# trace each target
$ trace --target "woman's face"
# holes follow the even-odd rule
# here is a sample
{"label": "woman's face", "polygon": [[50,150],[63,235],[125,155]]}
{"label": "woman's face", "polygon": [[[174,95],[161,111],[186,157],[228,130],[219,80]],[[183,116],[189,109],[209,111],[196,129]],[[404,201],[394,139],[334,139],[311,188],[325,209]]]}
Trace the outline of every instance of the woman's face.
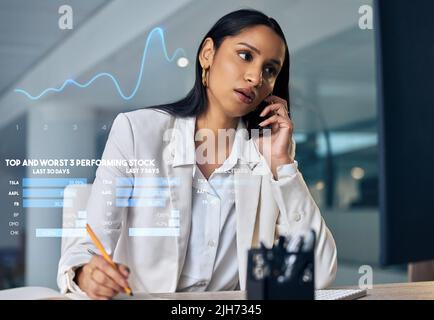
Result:
{"label": "woman's face", "polygon": [[[254,110],[262,100],[272,93],[275,82],[283,64],[285,55],[285,46],[283,40],[269,27],[261,25],[244,29],[240,34],[226,38],[215,53],[212,39],[208,38],[205,42],[199,58],[202,66],[209,67],[207,75],[207,90],[210,104],[222,109],[227,116],[234,117],[240,117]],[[251,99],[246,98],[242,93],[252,96]]]}

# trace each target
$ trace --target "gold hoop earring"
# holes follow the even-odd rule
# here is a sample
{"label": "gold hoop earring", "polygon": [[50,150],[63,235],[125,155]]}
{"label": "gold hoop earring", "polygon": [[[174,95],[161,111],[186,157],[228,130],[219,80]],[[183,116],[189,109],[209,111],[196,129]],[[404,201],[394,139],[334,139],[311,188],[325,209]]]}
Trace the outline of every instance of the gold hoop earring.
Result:
{"label": "gold hoop earring", "polygon": [[204,87],[207,87],[206,74],[206,69],[204,68],[202,68],[202,83]]}

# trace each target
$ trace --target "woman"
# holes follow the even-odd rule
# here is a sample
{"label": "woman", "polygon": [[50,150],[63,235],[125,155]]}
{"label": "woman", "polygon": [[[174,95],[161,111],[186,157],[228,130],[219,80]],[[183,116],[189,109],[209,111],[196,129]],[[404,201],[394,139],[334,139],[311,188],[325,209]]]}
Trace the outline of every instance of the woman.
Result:
{"label": "woman", "polygon": [[[58,284],[62,291],[85,291],[91,298],[106,299],[113,297],[129,284],[134,291],[160,292],[245,289],[247,250],[261,241],[270,247],[277,237],[309,228],[313,228],[317,236],[315,251],[317,288],[325,287],[333,281],[336,271],[336,248],[333,238],[309,192],[295,161],[295,143],[292,137],[293,127],[288,108],[289,52],[283,32],[275,20],[257,11],[239,10],[222,17],[211,29],[200,44],[196,61],[196,82],[189,94],[181,101],[118,115],[114,122],[103,156],[103,160],[124,159],[147,159],[155,166],[151,168],[137,168],[130,164],[126,166],[99,166],[87,206],[88,223],[92,226],[115,261],[120,263],[119,271],[114,270],[98,255],[89,255],[88,248],[96,251],[89,239],[80,239],[64,248],[59,267]],[[156,192],[148,186],[162,186],[168,187],[156,190],[168,196],[154,203],[142,197]],[[116,198],[115,186],[130,186],[127,200]],[[258,128],[271,127],[271,134],[256,134]],[[123,185],[125,178],[133,183]],[[162,180],[148,180],[161,176]]]}

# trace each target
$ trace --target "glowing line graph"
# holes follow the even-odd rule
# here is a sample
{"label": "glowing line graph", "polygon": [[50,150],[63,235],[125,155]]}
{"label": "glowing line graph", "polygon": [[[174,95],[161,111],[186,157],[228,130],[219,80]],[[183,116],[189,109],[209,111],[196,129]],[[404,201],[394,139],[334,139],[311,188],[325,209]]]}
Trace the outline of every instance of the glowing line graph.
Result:
{"label": "glowing line graph", "polygon": [[147,38],[145,46],[143,52],[139,74],[137,78],[136,84],[133,90],[130,95],[126,95],[122,90],[118,82],[115,77],[111,74],[106,72],[98,73],[87,82],[83,84],[78,82],[73,79],[66,79],[60,87],[48,88],[44,90],[38,95],[34,96],[22,89],[15,89],[14,92],[24,94],[28,98],[32,100],[37,100],[46,94],[50,92],[54,92],[58,93],[64,90],[65,87],[69,84],[75,85],[80,88],[85,88],[89,86],[96,80],[102,77],[107,77],[112,80],[120,96],[125,100],[129,100],[133,98],[137,92],[140,86],[142,79],[144,66],[146,59],[147,54],[150,41],[154,33],[159,33],[162,44],[165,57],[168,62],[172,62],[176,56],[178,52],[182,52],[183,56],[186,57],[185,51],[181,48],[176,49],[171,58],[168,55],[164,37],[164,32],[162,28],[156,26],[150,33]]}

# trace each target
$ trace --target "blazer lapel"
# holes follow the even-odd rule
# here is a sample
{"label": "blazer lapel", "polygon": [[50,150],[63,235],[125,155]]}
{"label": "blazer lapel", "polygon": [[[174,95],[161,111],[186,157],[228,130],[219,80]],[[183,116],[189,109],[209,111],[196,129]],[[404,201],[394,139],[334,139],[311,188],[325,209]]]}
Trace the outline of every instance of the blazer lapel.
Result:
{"label": "blazer lapel", "polygon": [[235,202],[237,217],[237,243],[251,244],[258,205],[260,192],[261,179],[261,175],[253,175],[249,169],[248,173],[236,172],[234,177],[235,197]]}
{"label": "blazer lapel", "polygon": [[179,235],[176,239],[177,265],[177,276],[176,281],[173,285],[173,291],[175,291],[183,268],[188,244],[191,226],[191,214],[192,206],[191,208],[192,190],[192,179],[193,167],[190,165],[175,167],[169,166],[169,177],[177,179],[179,183],[170,186],[170,193],[171,209],[179,214],[179,225],[180,231]]}
{"label": "blazer lapel", "polygon": [[237,233],[236,237],[237,241],[237,250],[239,273],[240,287],[245,288],[247,262],[247,251],[251,246],[257,218],[258,205],[260,196],[261,179],[261,175],[255,175],[246,164],[240,167],[246,169],[247,173],[235,172],[234,178],[235,198],[236,215],[237,225]]}
{"label": "blazer lapel", "polygon": [[192,191],[193,169],[195,161],[194,146],[194,134],[195,118],[176,118],[174,122],[173,131],[167,149],[166,157],[164,161],[168,179],[174,179],[177,183],[169,184],[170,194],[170,203],[172,216],[179,216],[179,236],[176,237],[175,245],[176,259],[176,268],[177,272],[172,285],[171,291],[175,292],[183,267],[186,255],[189,240],[191,225],[192,197]]}
{"label": "blazer lapel", "polygon": [[237,222],[237,249],[240,285],[241,289],[245,288],[247,265],[247,254],[249,249],[258,242],[259,226],[259,219],[258,215],[261,189],[262,178],[269,170],[265,160],[259,152],[253,140],[246,138],[243,148],[243,152],[239,169],[235,171],[234,177],[235,199]]}

